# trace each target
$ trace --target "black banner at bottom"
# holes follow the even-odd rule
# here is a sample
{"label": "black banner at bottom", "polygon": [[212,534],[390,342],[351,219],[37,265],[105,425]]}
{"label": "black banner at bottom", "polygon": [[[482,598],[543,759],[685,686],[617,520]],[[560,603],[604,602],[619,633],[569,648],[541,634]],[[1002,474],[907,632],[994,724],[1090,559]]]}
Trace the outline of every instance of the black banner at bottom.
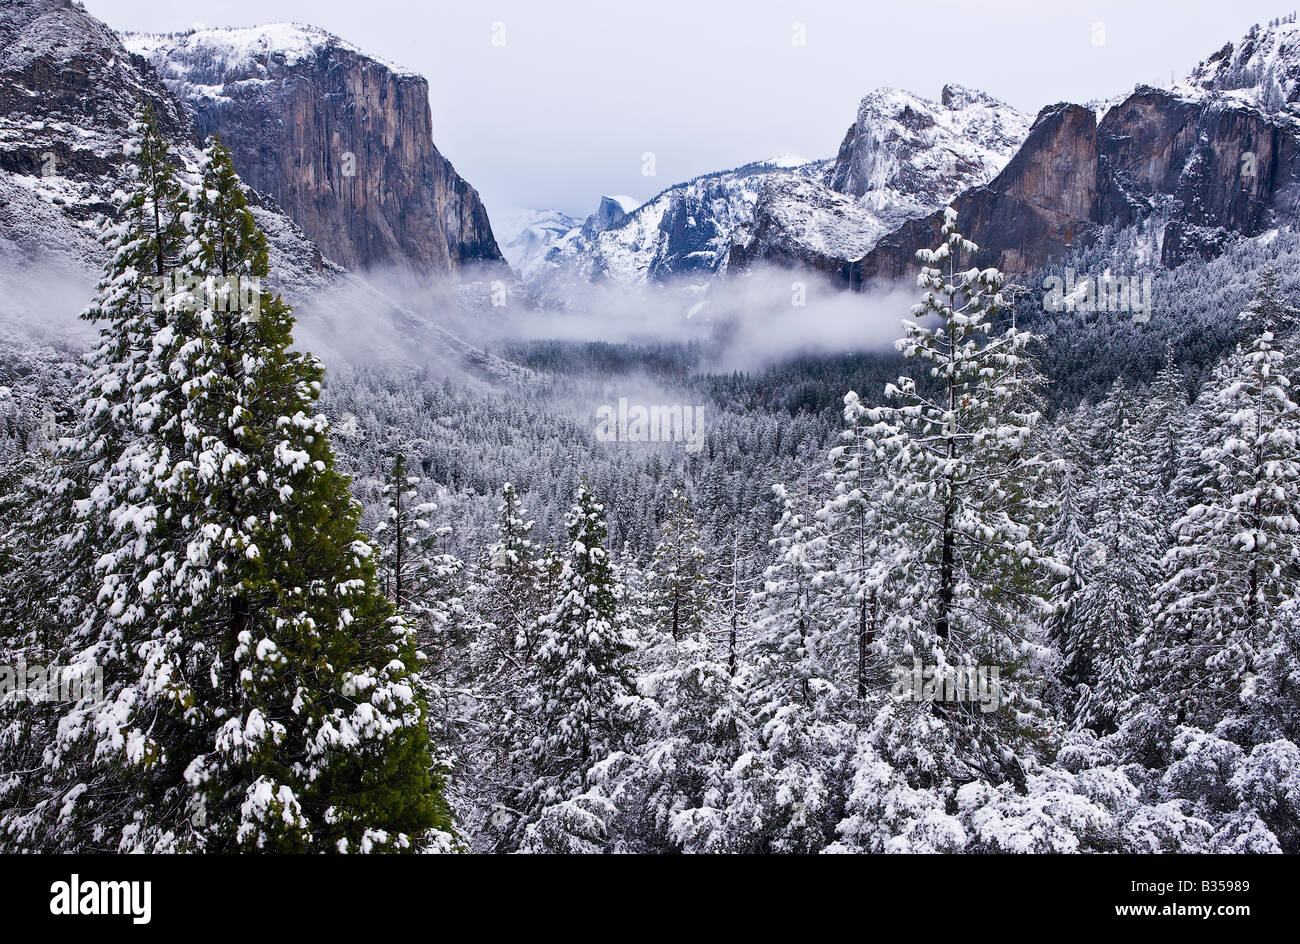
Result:
{"label": "black banner at bottom", "polygon": [[[638,864],[625,857],[611,863],[573,856],[557,863],[515,856],[509,864],[487,862],[487,857],[30,857],[0,857],[0,907],[16,927],[88,932],[109,928],[128,935],[256,931],[260,937],[278,930],[296,934],[318,927],[337,935],[353,928],[373,934],[383,928],[456,917],[490,923],[495,933],[513,921],[530,930],[546,924],[601,928],[637,926],[643,918],[713,922],[726,929],[771,922],[776,907],[785,921],[816,928],[833,915],[840,921],[849,910],[868,928],[875,913],[893,923],[910,911],[928,935],[948,918],[968,934],[971,921],[1067,921],[1070,928],[1129,925],[1147,929],[1200,927],[1230,933],[1262,917],[1275,924],[1289,913],[1282,901],[1289,865],[1263,857],[1007,857],[826,859],[820,866],[777,858],[767,861],[657,858]],[[669,917],[677,898],[685,912]]]}

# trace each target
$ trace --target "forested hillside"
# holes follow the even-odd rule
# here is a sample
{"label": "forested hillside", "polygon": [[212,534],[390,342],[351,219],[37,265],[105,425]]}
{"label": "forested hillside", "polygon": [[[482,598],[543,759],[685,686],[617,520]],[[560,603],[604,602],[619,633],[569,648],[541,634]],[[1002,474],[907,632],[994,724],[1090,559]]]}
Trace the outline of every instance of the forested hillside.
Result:
{"label": "forested hillside", "polygon": [[[347,366],[330,372],[292,345],[292,300],[261,291],[268,251],[224,146],[210,142],[197,172],[176,163],[147,109],[133,125],[133,185],[101,228],[109,263],[86,317],[100,340],[83,365],[68,350],[7,346],[0,364],[1,664],[56,668],[0,703],[0,848],[16,851],[1027,852],[1299,851],[1300,409],[1288,378],[1300,372],[1294,230],[1237,241],[1215,259],[1158,271],[1149,322],[1125,312],[1044,311],[1039,276],[1013,287],[997,269],[974,269],[955,209],[917,262],[917,302],[892,352],[787,361],[748,373],[713,373],[708,345],[513,344],[499,353],[536,371],[536,380],[501,392],[471,389],[425,369]],[[599,442],[592,413],[625,397],[705,409],[701,444]],[[1141,255],[1133,229],[1099,240],[1075,260],[1080,272]]]}

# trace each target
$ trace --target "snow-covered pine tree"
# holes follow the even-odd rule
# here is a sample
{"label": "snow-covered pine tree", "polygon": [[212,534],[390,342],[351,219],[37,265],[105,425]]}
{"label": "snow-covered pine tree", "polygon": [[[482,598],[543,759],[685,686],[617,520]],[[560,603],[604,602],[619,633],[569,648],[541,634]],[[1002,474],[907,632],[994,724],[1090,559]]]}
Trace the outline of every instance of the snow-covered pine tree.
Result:
{"label": "snow-covered pine tree", "polygon": [[647,576],[647,602],[652,623],[659,631],[669,635],[675,640],[702,631],[708,614],[710,588],[707,574],[708,564],[688,497],[683,490],[674,489],[669,499],[660,539],[655,549]]}
{"label": "snow-covered pine tree", "polygon": [[404,455],[399,451],[380,491],[383,502],[383,518],[374,527],[379,585],[399,616],[412,628],[423,666],[422,683],[433,738],[438,747],[441,766],[447,766],[467,748],[463,719],[473,703],[465,694],[473,671],[467,656],[473,631],[464,604],[463,563],[442,547],[452,531],[449,525],[436,526],[432,519],[437,504],[420,500],[421,477],[409,474]]}
{"label": "snow-covered pine tree", "polygon": [[1167,344],[1164,364],[1152,382],[1148,399],[1140,413],[1137,426],[1137,440],[1143,443],[1154,496],[1163,517],[1162,532],[1186,510],[1191,497],[1179,494],[1177,485],[1185,480],[1184,474],[1189,425],[1190,407],[1184,378],[1174,359],[1172,344]]}
{"label": "snow-covered pine tree", "polygon": [[724,838],[733,852],[806,852],[821,848],[832,831],[841,774],[830,769],[844,759],[842,740],[845,691],[837,682],[834,607],[837,590],[825,524],[817,514],[824,501],[821,476],[811,476],[812,480],[771,489],[781,514],[770,539],[774,561],[766,570],[758,603],[760,615],[737,678],[745,697],[745,713],[759,738],[755,750],[749,752],[728,772]]}
{"label": "snow-covered pine tree", "polygon": [[837,609],[838,622],[837,635],[853,642],[850,647],[856,696],[860,707],[866,704],[869,685],[885,680],[883,649],[878,644],[889,580],[897,575],[891,551],[894,543],[890,532],[896,521],[881,502],[882,485],[879,479],[880,454],[868,430],[867,410],[852,390],[844,398],[844,429],[841,434],[842,443],[831,450],[828,474],[835,490],[817,514],[826,531],[835,582],[844,592]]}
{"label": "snow-covered pine tree", "polygon": [[1300,409],[1292,398],[1290,381],[1282,370],[1284,358],[1270,326],[1277,324],[1257,307],[1243,314],[1243,319],[1264,318],[1252,343],[1229,357],[1215,377],[1215,391],[1207,407],[1214,435],[1199,457],[1209,472],[1202,501],[1188,510],[1174,527],[1179,539],[1164,560],[1165,579],[1158,592],[1154,629],[1144,646],[1144,683],[1166,721],[1213,727],[1238,714],[1254,693],[1259,651],[1271,631],[1277,607],[1296,595],[1297,569],[1300,565],[1300,467],[1296,447],[1300,432]]}
{"label": "snow-covered pine tree", "polygon": [[724,549],[717,565],[717,575],[713,582],[718,602],[711,609],[715,625],[713,633],[724,637],[725,663],[731,676],[736,675],[744,635],[751,622],[755,587],[758,579],[752,553],[742,549],[740,528],[733,528],[728,545]]}
{"label": "snow-covered pine tree", "polygon": [[[111,261],[83,318],[100,325],[100,343],[88,357],[89,372],[73,394],[81,412],[73,435],[60,441],[54,468],[36,487],[42,500],[19,538],[32,557],[21,575],[10,645],[35,656],[34,642],[46,662],[62,664],[81,678],[102,671],[103,692],[85,692],[69,705],[20,707],[17,720],[45,746],[41,765],[12,767],[26,772],[10,792],[3,814],[3,832],[19,849],[109,849],[176,845],[185,824],[187,795],[181,759],[161,753],[149,738],[102,737],[95,726],[105,706],[132,701],[138,651],[149,648],[174,610],[158,600],[162,573],[174,573],[183,557],[177,517],[151,499],[150,490],[170,476],[184,437],[176,420],[185,399],[169,365],[198,332],[186,291],[162,291],[165,277],[184,271],[186,191],[149,107],[138,108],[130,128],[134,182],[128,193],[116,193],[117,220],[102,222],[102,239]],[[168,714],[150,728],[157,737],[181,740],[185,727]],[[158,827],[148,834],[135,822],[137,801],[153,812]]]}
{"label": "snow-covered pine tree", "polygon": [[507,481],[501,488],[501,503],[498,507],[497,539],[488,550],[487,568],[482,578],[486,593],[480,604],[483,611],[480,615],[492,625],[499,657],[509,653],[532,651],[530,635],[534,632],[541,605],[537,588],[540,567],[531,537],[534,527],[514,486]]}
{"label": "snow-covered pine tree", "polygon": [[435,671],[443,667],[443,649],[465,643],[465,614],[461,583],[463,564],[456,556],[442,550],[442,546],[451,530],[449,526],[436,527],[431,517],[437,510],[436,503],[420,500],[420,477],[409,474],[404,456],[399,452],[381,490],[384,506],[384,518],[375,528],[375,539],[379,548],[378,569],[383,589],[398,611],[416,628],[419,645],[432,655],[437,653]]}
{"label": "snow-covered pine tree", "polygon": [[628,650],[619,618],[603,513],[584,478],[579,484],[567,519],[569,546],[553,608],[539,620],[539,643],[532,667],[534,692],[524,712],[531,718],[532,742],[527,747],[527,762],[532,775],[516,806],[525,816],[516,826],[516,838],[523,840],[522,830],[537,821],[547,807],[571,800],[585,788],[590,767],[616,748],[620,735],[619,701],[631,688],[623,663]]}
{"label": "snow-covered pine tree", "polygon": [[559,571],[551,548],[537,549],[531,538],[535,526],[512,483],[506,482],[502,487],[495,528],[496,539],[482,557],[469,608],[477,624],[472,655],[476,707],[474,719],[480,726],[478,767],[473,771],[481,781],[481,794],[497,816],[486,824],[484,843],[490,849],[515,822],[510,812],[529,772],[528,754],[535,735],[534,718],[527,707],[533,675],[532,663],[539,637],[538,621]]}
{"label": "snow-covered pine tree", "polygon": [[[1078,689],[1073,724],[1104,734],[1112,732],[1136,686],[1135,643],[1146,628],[1151,591],[1155,582],[1160,549],[1159,526],[1148,503],[1154,487],[1146,469],[1146,444],[1138,438],[1135,419],[1127,410],[1116,410],[1118,427],[1111,437],[1110,461],[1100,470],[1093,533],[1081,555],[1090,559],[1089,580],[1072,602],[1068,633],[1062,641],[1065,679]],[[1131,399],[1121,377],[1109,400],[1128,403]]]}
{"label": "snow-covered pine tree", "polygon": [[1269,265],[1258,276],[1259,282],[1251,302],[1239,316],[1238,321],[1246,326],[1251,335],[1267,330],[1273,335],[1273,343],[1282,355],[1278,371],[1288,377],[1300,376],[1300,308],[1294,305],[1286,298],[1276,269]]}
{"label": "snow-covered pine tree", "polygon": [[88,315],[104,327],[79,429],[67,442],[55,495],[71,506],[63,519],[77,526],[65,543],[73,595],[85,601],[87,612],[65,639],[70,659],[104,664],[105,696],[66,704],[48,765],[81,782],[59,797],[59,819],[85,848],[170,850],[289,849],[356,850],[413,848],[445,820],[431,763],[411,632],[379,592],[370,545],[358,529],[359,508],[335,469],[324,418],[313,413],[323,373],[314,358],[290,352],[292,316],[282,301],[259,290],[268,273],[266,244],[254,222],[225,148],[211,144],[183,215],[171,204],[184,231],[177,253],[181,275],[146,306],[140,250],[167,270],[169,244],[156,236],[170,209],[154,183],[167,157],[145,115],[139,190],[127,201],[123,221],[109,233],[115,258]]}
{"label": "snow-covered pine tree", "polygon": [[[191,224],[200,269],[215,285],[217,304],[202,313],[205,331],[189,388],[194,429],[189,439],[197,475],[192,499],[204,507],[188,550],[191,560],[209,560],[223,577],[216,600],[228,612],[208,652],[214,686],[230,700],[212,713],[220,725],[214,744],[190,763],[186,779],[205,796],[209,835],[214,844],[261,848],[283,845],[344,851],[413,848],[429,828],[448,826],[430,758],[424,703],[416,686],[415,630],[390,605],[379,589],[372,545],[359,530],[360,507],[336,470],[325,418],[314,412],[324,370],[315,358],[291,351],[293,315],[279,297],[260,289],[269,275],[266,241],[253,219],[227,149],[217,140],[208,146]],[[238,289],[239,306],[221,300]]]}
{"label": "snow-covered pine tree", "polygon": [[1037,703],[1029,694],[1030,679],[1020,671],[1033,650],[1048,571],[1063,569],[1041,546],[1049,507],[1041,494],[1047,461],[1038,448],[1036,433],[1041,417],[1034,391],[1039,381],[1025,351],[1035,336],[1012,326],[994,335],[992,318],[1002,307],[1003,275],[995,269],[961,269],[960,257],[979,248],[959,233],[956,211],[946,209],[939,247],[917,253],[924,266],[917,282],[926,291],[912,313],[925,321],[909,322],[897,348],[927,368],[928,378],[901,377],[885,391],[896,404],[871,410],[871,435],[885,459],[890,498],[903,513],[899,561],[910,583],[897,616],[915,657],[934,662],[935,671],[962,673],[997,666],[1000,674],[1000,710],[985,712],[969,701],[931,701],[928,709],[945,720],[960,745],[969,776],[1022,781],[1022,766],[1014,757]]}
{"label": "snow-covered pine tree", "polygon": [[832,575],[825,524],[815,515],[818,504],[803,488],[775,485],[772,493],[782,512],[771,539],[774,560],[764,573],[760,604],[762,612],[749,655],[748,695],[756,718],[764,722],[792,708],[810,712],[821,707],[822,702],[839,694],[825,657],[829,639]]}
{"label": "snow-covered pine tree", "polygon": [[675,660],[642,674],[637,685],[644,697],[635,741],[627,750],[596,766],[593,775],[595,789],[610,800],[616,811],[613,821],[621,852],[738,852],[727,816],[731,772],[741,755],[756,746],[736,681],[725,665],[714,659],[705,638],[691,635],[671,645]]}
{"label": "snow-covered pine tree", "polygon": [[1091,580],[1090,559],[1093,551],[1083,532],[1084,514],[1082,508],[1083,491],[1079,481],[1083,473],[1079,465],[1077,441],[1067,419],[1054,431],[1052,452],[1055,456],[1056,516],[1047,544],[1055,558],[1067,567],[1066,573],[1054,575],[1049,592],[1050,612],[1045,621],[1046,638],[1057,654],[1057,674],[1064,689],[1053,699],[1059,703],[1072,703],[1074,687],[1080,682],[1067,669],[1064,655],[1071,647],[1075,634],[1075,610],[1081,592]]}

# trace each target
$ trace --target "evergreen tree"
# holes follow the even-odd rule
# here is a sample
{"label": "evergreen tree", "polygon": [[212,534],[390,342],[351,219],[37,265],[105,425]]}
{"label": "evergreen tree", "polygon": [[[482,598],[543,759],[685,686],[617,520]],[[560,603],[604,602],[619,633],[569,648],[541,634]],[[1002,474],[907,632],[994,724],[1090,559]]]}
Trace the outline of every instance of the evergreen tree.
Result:
{"label": "evergreen tree", "polygon": [[1083,530],[1082,490],[1078,482],[1082,472],[1077,455],[1076,441],[1070,426],[1064,423],[1055,431],[1053,452],[1059,457],[1055,462],[1057,493],[1057,515],[1048,544],[1055,558],[1068,568],[1066,572],[1057,574],[1051,582],[1050,594],[1051,606],[1045,623],[1046,639],[1054,648],[1059,662],[1057,673],[1067,692],[1055,696],[1058,703],[1073,703],[1074,689],[1081,680],[1075,675],[1074,666],[1067,666],[1065,654],[1074,649],[1074,640],[1078,637],[1076,612],[1081,594],[1091,580],[1091,562],[1097,548],[1089,544]]}
{"label": "evergreen tree", "polygon": [[1143,444],[1145,463],[1151,477],[1152,493],[1160,510],[1162,544],[1168,545],[1167,526],[1177,520],[1192,502],[1192,496],[1181,491],[1187,481],[1186,473],[1190,407],[1182,373],[1174,361],[1172,345],[1166,345],[1165,361],[1152,383],[1148,400],[1138,420],[1136,433],[1138,441]]}
{"label": "evergreen tree", "polygon": [[719,604],[711,609],[717,625],[715,632],[725,638],[725,662],[729,674],[734,677],[737,672],[739,656],[743,642],[742,635],[750,623],[754,590],[757,580],[752,555],[742,552],[740,529],[733,529],[730,544],[718,565],[719,576],[712,583],[720,599]]}
{"label": "evergreen tree", "polygon": [[888,534],[890,521],[879,499],[879,457],[869,431],[867,410],[852,390],[844,397],[845,428],[841,434],[842,444],[831,450],[829,474],[835,490],[818,514],[826,529],[836,582],[843,591],[838,634],[853,639],[855,689],[859,705],[866,705],[869,684],[883,678],[883,656],[878,643],[888,581],[896,575]]}
{"label": "evergreen tree", "polygon": [[[906,336],[897,343],[904,355],[928,368],[928,378],[902,377],[886,391],[896,405],[870,411],[875,447],[885,455],[890,501],[903,510],[897,537],[900,563],[912,583],[896,615],[911,653],[933,658],[935,672],[966,674],[982,666],[999,666],[1002,711],[983,712],[969,702],[931,701],[928,709],[944,720],[958,739],[971,744],[965,762],[984,777],[1023,779],[1022,767],[1013,754],[1036,704],[1021,669],[1031,653],[1036,617],[1046,609],[1044,580],[1049,569],[1062,570],[1042,547],[1047,506],[1039,493],[1047,462],[1038,450],[1035,433],[1041,419],[1034,390],[1038,380],[1024,352],[1034,336],[1013,327],[993,336],[991,319],[1002,307],[1002,275],[996,270],[961,269],[959,258],[978,249],[958,231],[955,210],[948,208],[942,228],[943,240],[935,250],[921,250],[923,300],[912,312],[928,321],[906,324]],[[1020,710],[1023,720],[1011,723],[1010,712]]]}
{"label": "evergreen tree", "polygon": [[378,568],[383,589],[396,608],[416,629],[421,647],[438,651],[465,643],[465,613],[460,584],[464,565],[457,557],[442,550],[442,544],[450,532],[450,526],[435,527],[431,517],[438,507],[434,503],[419,501],[421,478],[408,474],[404,456],[399,452],[381,491],[384,502],[384,519],[374,528],[379,549]]}
{"label": "evergreen tree", "polygon": [[589,768],[617,747],[621,727],[618,702],[630,689],[622,663],[628,651],[616,605],[611,562],[605,547],[607,537],[602,508],[583,479],[578,487],[567,521],[570,543],[553,609],[539,620],[540,640],[533,666],[534,695],[527,708],[535,733],[528,747],[528,763],[533,775],[520,800],[525,828],[538,818],[545,808],[572,799],[586,787]]}
{"label": "evergreen tree", "polygon": [[63,451],[49,519],[76,524],[60,546],[68,593],[87,609],[63,642],[72,665],[102,664],[105,698],[86,697],[62,707],[61,736],[50,750],[51,787],[57,792],[71,775],[84,785],[64,794],[59,817],[85,849],[412,849],[432,827],[447,826],[430,757],[411,632],[381,596],[370,545],[358,530],[359,509],[333,465],[325,419],[313,412],[323,373],[314,358],[290,352],[292,317],[286,304],[256,288],[268,275],[266,247],[223,146],[207,148],[200,180],[184,202],[148,114],[141,121],[140,182],[109,238],[115,257],[87,316],[102,324],[103,340],[83,393],[83,420]]}
{"label": "evergreen tree", "polygon": [[1217,391],[1207,411],[1215,419],[1217,434],[1200,454],[1210,473],[1202,503],[1193,506],[1175,527],[1179,542],[1168,552],[1156,610],[1156,629],[1145,645],[1145,682],[1168,719],[1209,726],[1235,714],[1239,703],[1251,697],[1259,667],[1258,653],[1268,634],[1278,606],[1294,596],[1300,558],[1300,468],[1295,449],[1300,427],[1300,410],[1290,396],[1290,382],[1282,370],[1283,357],[1267,320],[1250,346],[1229,359],[1217,379]]}
{"label": "evergreen tree", "polygon": [[837,694],[826,658],[830,607],[831,574],[825,525],[815,516],[813,498],[801,489],[773,486],[774,496],[782,511],[771,542],[775,560],[765,572],[761,602],[763,612],[753,646],[749,696],[757,719],[765,722],[793,707],[812,712],[824,699]]}
{"label": "evergreen tree", "polygon": [[[1084,553],[1092,558],[1091,578],[1073,603],[1069,636],[1064,640],[1065,678],[1079,688],[1074,723],[1105,734],[1115,729],[1124,705],[1133,693],[1136,681],[1134,646],[1146,627],[1151,590],[1155,582],[1159,547],[1159,526],[1150,513],[1147,496],[1153,493],[1152,481],[1145,471],[1144,451],[1147,445],[1137,438],[1133,418],[1120,411],[1109,462],[1101,471],[1093,536]],[[1119,401],[1128,395],[1117,389],[1113,397]]]}
{"label": "evergreen tree", "polygon": [[647,576],[648,602],[654,627],[676,639],[702,631],[708,614],[709,590],[706,555],[700,543],[700,536],[687,496],[681,490],[674,490],[669,500],[667,513]]}
{"label": "evergreen tree", "polygon": [[[56,466],[36,488],[41,502],[19,538],[34,556],[21,579],[11,647],[65,665],[78,677],[103,676],[103,705],[130,704],[136,653],[155,645],[153,626],[173,617],[155,601],[163,565],[174,572],[182,553],[176,517],[149,500],[148,492],[169,475],[183,438],[176,419],[185,399],[169,365],[197,333],[187,291],[164,291],[164,281],[174,272],[184,272],[186,192],[149,108],[138,109],[131,127],[134,183],[129,193],[119,195],[118,220],[102,223],[102,238],[111,261],[83,318],[100,325],[100,342],[90,356],[90,370],[72,397],[82,407],[75,434],[60,441]],[[175,847],[186,825],[188,792],[183,783],[181,760],[161,754],[155,743],[139,735],[130,745],[119,732],[105,740],[94,729],[103,708],[89,692],[59,712],[47,704],[21,712],[47,748],[40,765],[14,768],[30,771],[5,814],[5,831],[23,846],[45,848]],[[142,796],[162,822],[141,844],[130,803]],[[150,730],[179,742],[186,730],[168,713]],[[81,828],[83,810],[95,809],[100,826]],[[61,824],[53,814],[65,795],[72,800]],[[120,758],[132,764],[117,772],[110,763]]]}

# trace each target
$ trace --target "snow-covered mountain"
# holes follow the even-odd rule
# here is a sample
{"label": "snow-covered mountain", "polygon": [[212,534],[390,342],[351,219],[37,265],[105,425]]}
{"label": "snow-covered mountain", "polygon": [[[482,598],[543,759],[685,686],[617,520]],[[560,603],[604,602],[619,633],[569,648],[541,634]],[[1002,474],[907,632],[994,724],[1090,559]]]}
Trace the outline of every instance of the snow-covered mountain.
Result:
{"label": "snow-covered mountain", "polygon": [[998,174],[1026,137],[1032,119],[984,93],[949,84],[943,88],[938,103],[898,89],[882,88],[866,96],[824,181],[830,188],[857,199],[888,228],[946,204],[956,193],[986,183]]}
{"label": "snow-covered mountain", "polygon": [[1192,70],[1186,82],[1194,88],[1207,91],[1239,93],[1234,97],[1274,112],[1283,104],[1300,101],[1300,28],[1293,14],[1265,27],[1255,26],[1238,42],[1227,44]]}
{"label": "snow-covered mountain", "polygon": [[581,225],[581,221],[558,210],[542,210],[520,207],[513,207],[494,213],[493,228],[503,255],[512,268],[527,282],[542,256],[564,236]]}
{"label": "snow-covered mountain", "polygon": [[[954,203],[965,224],[962,231],[981,247],[970,263],[1018,274],[1067,259],[1095,243],[1103,233],[1138,225],[1156,232],[1154,253],[1166,267],[1218,256],[1233,240],[1258,236],[1279,225],[1294,225],[1300,214],[1300,30],[1289,16],[1285,21],[1251,29],[1240,41],[1228,44],[1192,70],[1187,80],[1164,89],[1141,85],[1127,95],[1097,107],[1060,103],[1043,108],[1015,156],[991,182],[963,191]],[[934,245],[942,221],[939,212],[905,222],[842,272],[845,283],[857,287],[914,273],[916,250]]]}
{"label": "snow-covered mountain", "polygon": [[693,276],[695,281],[704,283],[726,267],[734,233],[753,220],[753,211],[765,182],[773,176],[820,177],[827,164],[790,157],[755,162],[730,170],[711,173],[671,186],[640,206],[631,198],[603,197],[597,211],[582,224],[552,242],[520,276],[535,294],[549,302],[565,304],[576,285],[591,282],[606,282],[631,286],[675,276]]}
{"label": "snow-covered mountain", "polygon": [[599,234],[620,224],[640,204],[636,199],[625,195],[602,196],[596,211],[583,220],[578,220],[559,211],[512,208],[498,215],[494,228],[498,234],[503,254],[525,283],[535,287],[553,281],[563,273],[567,261],[577,258],[587,251]]}
{"label": "snow-covered mountain", "polygon": [[1001,170],[1029,131],[1030,118],[985,94],[949,84],[937,102],[894,89],[882,89],[865,96],[834,160],[811,160],[790,156],[750,163],[734,169],[707,174],[668,188],[593,238],[558,238],[521,277],[543,295],[576,278],[634,284],[684,275],[695,284],[706,282],[733,264],[747,265],[766,260],[834,269],[869,250],[877,239],[906,220],[939,208],[959,192],[990,180]]}
{"label": "snow-covered mountain", "polygon": [[[118,34],[68,0],[27,0],[0,6],[0,338],[63,338],[79,328],[75,316],[88,300],[105,259],[96,218],[113,211],[112,194],[128,182],[128,130],[137,102],[149,103],[172,147],[172,158],[191,172],[199,165],[198,137],[187,111],[144,58],[130,54]],[[294,306],[299,318],[298,338],[326,357],[383,358],[438,367],[446,374],[496,384],[519,375],[519,369],[479,350],[400,304],[333,260],[272,197],[253,188],[249,196],[255,218],[267,237],[272,273],[271,286]],[[63,286],[58,310],[50,310],[49,294],[20,291],[24,285]]]}

